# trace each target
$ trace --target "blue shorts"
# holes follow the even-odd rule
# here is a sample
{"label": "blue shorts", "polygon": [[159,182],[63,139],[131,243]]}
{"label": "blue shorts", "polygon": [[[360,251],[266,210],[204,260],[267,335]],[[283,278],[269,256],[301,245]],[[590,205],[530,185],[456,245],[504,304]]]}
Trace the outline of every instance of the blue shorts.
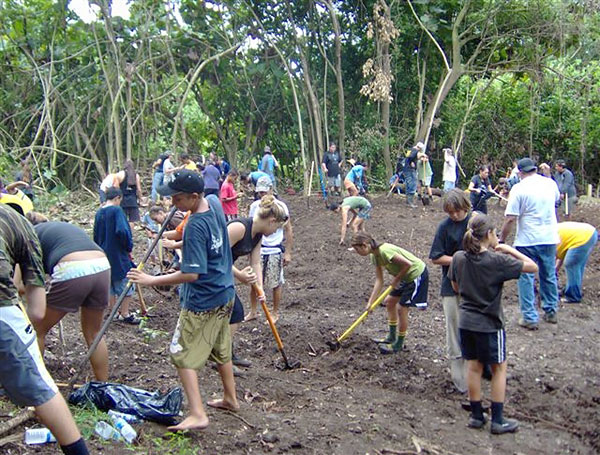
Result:
{"label": "blue shorts", "polygon": [[234,324],[242,322],[244,319],[244,308],[242,303],[239,297],[236,292],[234,300],[234,303],[230,319],[230,324]]}
{"label": "blue shorts", "polygon": [[372,206],[369,205],[369,206],[363,208],[358,211],[357,216],[361,219],[367,220],[371,218],[371,216]]}
{"label": "blue shorts", "polygon": [[485,332],[476,332],[461,328],[459,331],[460,342],[462,355],[466,360],[476,360],[484,364],[499,364],[506,361],[506,335],[504,329],[489,333]]}
{"label": "blue shorts", "polygon": [[[128,282],[128,278],[124,278],[120,280],[111,280],[110,289],[110,296],[120,296],[126,287]],[[129,290],[126,295],[128,297],[132,296],[135,291],[135,285],[133,284]]]}
{"label": "blue shorts", "polygon": [[19,406],[38,406],[44,404],[55,396],[58,390],[52,378],[46,369],[37,342],[36,333],[21,306],[17,305],[0,306],[0,384],[5,390],[12,402]]}
{"label": "blue shorts", "polygon": [[421,309],[426,309],[428,305],[427,299],[428,297],[428,286],[429,282],[428,275],[428,270],[426,266],[421,275],[420,275],[414,280],[410,282],[401,282],[398,287],[391,291],[390,296],[399,297],[398,305],[410,307],[415,307]]}

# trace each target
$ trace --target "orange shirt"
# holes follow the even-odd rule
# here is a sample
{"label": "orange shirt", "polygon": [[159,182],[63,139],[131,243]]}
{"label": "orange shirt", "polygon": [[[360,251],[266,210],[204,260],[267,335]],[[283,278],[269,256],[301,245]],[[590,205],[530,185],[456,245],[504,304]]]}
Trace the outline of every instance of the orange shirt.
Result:
{"label": "orange shirt", "polygon": [[183,236],[183,231],[189,219],[191,212],[192,211],[188,211],[181,222],[180,223],[176,228],[175,230],[182,236]]}

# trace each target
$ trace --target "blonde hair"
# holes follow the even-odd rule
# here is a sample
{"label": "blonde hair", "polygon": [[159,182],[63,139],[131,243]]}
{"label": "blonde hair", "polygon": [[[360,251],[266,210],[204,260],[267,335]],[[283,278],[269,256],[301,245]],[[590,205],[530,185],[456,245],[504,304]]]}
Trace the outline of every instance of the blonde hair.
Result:
{"label": "blonde hair", "polygon": [[285,211],[282,205],[277,202],[276,198],[272,195],[267,194],[261,198],[257,215],[262,219],[274,218],[276,222],[285,222],[288,220],[288,216]]}
{"label": "blonde hair", "polygon": [[38,212],[33,211],[29,211],[25,216],[31,224],[35,226],[35,225],[47,222],[49,221],[49,218],[42,214]]}

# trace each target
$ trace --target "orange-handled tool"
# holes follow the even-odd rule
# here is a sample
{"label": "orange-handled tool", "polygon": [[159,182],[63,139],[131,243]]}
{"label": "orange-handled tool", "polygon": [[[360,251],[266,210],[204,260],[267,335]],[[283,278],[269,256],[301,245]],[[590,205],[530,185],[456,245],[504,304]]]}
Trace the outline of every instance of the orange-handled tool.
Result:
{"label": "orange-handled tool", "polygon": [[266,317],[269,325],[274,336],[279,350],[281,354],[285,364],[285,369],[292,369],[296,368],[300,366],[300,361],[295,361],[289,362],[284,350],[283,344],[279,334],[272,317],[267,307],[263,289],[253,283],[252,287],[256,293]]}

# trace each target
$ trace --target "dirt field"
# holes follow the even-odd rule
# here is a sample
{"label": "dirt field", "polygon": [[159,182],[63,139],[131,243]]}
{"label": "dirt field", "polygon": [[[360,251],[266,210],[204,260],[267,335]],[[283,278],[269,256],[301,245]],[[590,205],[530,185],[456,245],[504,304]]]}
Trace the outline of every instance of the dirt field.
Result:
{"label": "dirt field", "polygon": [[[361,312],[373,285],[374,271],[368,260],[338,245],[339,216],[325,210],[316,196],[308,209],[306,199],[288,196],[295,234],[293,261],[286,270],[283,310],[278,324],[288,357],[302,362],[302,368],[281,372],[275,365],[281,360],[264,318],[243,325],[236,338],[237,352],[254,363],[243,378],[236,378],[241,409],[237,416],[209,409],[210,428],[170,442],[163,438],[164,428],[151,424],[137,425],[141,437],[134,446],[101,442],[93,435],[88,441],[94,453],[182,453],[238,454],[249,453],[346,454],[591,454],[600,452],[600,385],[598,344],[600,328],[600,249],[595,250],[588,265],[585,282],[585,303],[560,307],[558,326],[541,322],[539,331],[529,332],[517,326],[519,312],[515,281],[506,286],[503,299],[507,323],[508,379],[505,415],[521,421],[519,433],[492,437],[488,426],[482,431],[466,429],[467,413],[460,408],[465,396],[453,391],[445,355],[445,324],[439,296],[441,269],[428,263],[431,278],[428,310],[411,312],[409,331],[403,352],[393,356],[382,356],[370,338],[386,333],[386,311],[380,308],[360,326],[338,352],[331,352],[325,343],[347,328]],[[159,332],[143,331],[113,323],[107,336],[111,353],[111,377],[114,381],[152,390],[178,386],[176,373],[167,356],[168,341],[178,313],[178,299],[165,297],[150,289],[144,289],[146,300],[158,316],[147,321],[147,328]],[[399,197],[375,196],[373,216],[366,228],[379,240],[395,243],[426,259],[437,224],[444,216],[437,198],[429,208],[409,209]],[[61,346],[56,333],[48,337],[47,364],[57,381],[68,381],[73,367],[84,351],[76,317],[65,320],[66,349]],[[204,401],[221,395],[221,386],[217,372],[208,366],[200,374],[200,386]],[[51,445],[35,449],[16,443],[0,448],[1,453],[58,453]],[[579,207],[574,219],[600,225],[598,206]],[[490,211],[500,227],[503,209],[493,204]],[[243,287],[238,290],[246,304],[248,291]],[[484,392],[489,404],[489,383],[484,383]]]}

